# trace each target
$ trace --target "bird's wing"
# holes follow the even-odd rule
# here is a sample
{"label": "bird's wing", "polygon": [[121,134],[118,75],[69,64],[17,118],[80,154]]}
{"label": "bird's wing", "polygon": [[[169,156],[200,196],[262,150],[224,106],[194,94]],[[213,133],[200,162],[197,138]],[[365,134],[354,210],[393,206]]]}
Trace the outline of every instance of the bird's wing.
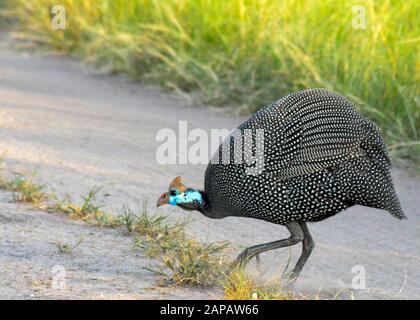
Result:
{"label": "bird's wing", "polygon": [[[256,124],[267,121],[271,123],[267,128],[276,130],[274,134],[268,131],[264,149],[265,161],[264,166],[266,173],[274,174],[282,179],[313,173],[322,169],[331,167],[346,160],[366,154],[366,152],[361,146],[362,141],[366,138],[366,132],[363,126],[365,120],[357,111],[354,105],[344,97],[326,90],[307,90],[287,96],[268,108],[265,112],[272,113],[268,117],[263,115],[256,119]],[[276,113],[276,117],[271,116]]]}

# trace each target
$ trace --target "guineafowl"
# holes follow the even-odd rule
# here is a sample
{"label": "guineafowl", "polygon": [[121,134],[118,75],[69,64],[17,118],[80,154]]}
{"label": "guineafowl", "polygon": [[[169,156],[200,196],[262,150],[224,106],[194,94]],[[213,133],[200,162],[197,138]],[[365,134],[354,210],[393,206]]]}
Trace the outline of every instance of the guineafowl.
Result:
{"label": "guineafowl", "polygon": [[[168,192],[162,194],[156,205],[170,204],[188,210],[197,210],[211,218],[220,218],[231,216],[254,218],[285,226],[290,232],[289,238],[246,248],[235,261],[236,264],[245,263],[252,257],[269,250],[291,246],[302,242],[302,253],[290,276],[296,279],[306,262],[314,246],[314,242],[308,229],[307,222],[315,222],[328,218],[353,205],[361,205],[386,210],[398,219],[406,219],[394,189],[390,173],[391,162],[377,126],[358,112],[353,104],[343,96],[325,89],[309,89],[290,94],[262,108],[254,114],[235,131],[243,136],[242,143],[235,144],[238,135],[231,135],[222,143],[210,162],[206,170],[204,191],[186,187],[178,176],[170,185]],[[263,152],[258,159],[264,161],[237,161],[238,152],[246,155],[246,133],[251,132],[248,142],[248,153],[255,154],[258,130],[263,132]],[[250,172],[249,168],[258,169]]]}

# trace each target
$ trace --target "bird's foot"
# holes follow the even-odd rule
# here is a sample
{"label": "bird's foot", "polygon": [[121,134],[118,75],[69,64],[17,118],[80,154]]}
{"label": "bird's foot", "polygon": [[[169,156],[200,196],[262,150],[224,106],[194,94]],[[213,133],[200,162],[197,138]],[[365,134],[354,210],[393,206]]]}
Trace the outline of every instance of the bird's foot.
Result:
{"label": "bird's foot", "polygon": [[291,272],[286,273],[283,278],[286,279],[289,284],[294,284],[296,281],[299,275],[299,273],[295,271],[291,271]]}
{"label": "bird's foot", "polygon": [[247,257],[242,257],[241,255],[237,257],[231,265],[232,270],[233,269],[238,268],[244,268],[246,265],[248,261],[249,260],[245,258]]}
{"label": "bird's foot", "polygon": [[250,255],[250,254],[248,249],[245,249],[245,250],[241,252],[231,265],[232,269],[240,267],[241,268],[245,268],[245,267],[253,255]]}

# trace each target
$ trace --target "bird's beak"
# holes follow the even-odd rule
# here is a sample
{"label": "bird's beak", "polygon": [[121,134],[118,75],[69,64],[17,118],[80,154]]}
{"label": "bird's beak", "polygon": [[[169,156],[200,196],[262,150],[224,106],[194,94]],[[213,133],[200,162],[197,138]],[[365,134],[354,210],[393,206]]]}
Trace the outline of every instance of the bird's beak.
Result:
{"label": "bird's beak", "polygon": [[164,206],[162,205],[168,204],[168,202],[169,196],[168,198],[167,193],[163,193],[160,197],[157,202],[157,207]]}

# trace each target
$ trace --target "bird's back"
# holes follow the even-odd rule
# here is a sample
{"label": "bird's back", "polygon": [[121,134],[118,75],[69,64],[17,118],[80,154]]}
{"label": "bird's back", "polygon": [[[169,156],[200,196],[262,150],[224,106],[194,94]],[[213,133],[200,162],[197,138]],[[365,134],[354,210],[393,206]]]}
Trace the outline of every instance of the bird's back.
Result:
{"label": "bird's back", "polygon": [[404,217],[395,192],[389,172],[391,163],[378,127],[359,113],[351,102],[342,96],[324,89],[311,89],[290,94],[261,109],[253,115],[238,128],[238,132],[252,131],[254,143],[257,130],[264,132],[263,167],[259,174],[248,174],[247,168],[251,166],[247,162],[235,163],[232,155],[229,164],[214,164],[214,158],[220,159],[223,150],[230,149],[232,154],[236,152],[233,138],[229,138],[225,140],[207,168],[205,179],[205,189],[215,214],[252,216],[277,223],[284,223],[291,220],[317,221],[332,215],[353,204],[360,204],[387,210],[396,217]]}

